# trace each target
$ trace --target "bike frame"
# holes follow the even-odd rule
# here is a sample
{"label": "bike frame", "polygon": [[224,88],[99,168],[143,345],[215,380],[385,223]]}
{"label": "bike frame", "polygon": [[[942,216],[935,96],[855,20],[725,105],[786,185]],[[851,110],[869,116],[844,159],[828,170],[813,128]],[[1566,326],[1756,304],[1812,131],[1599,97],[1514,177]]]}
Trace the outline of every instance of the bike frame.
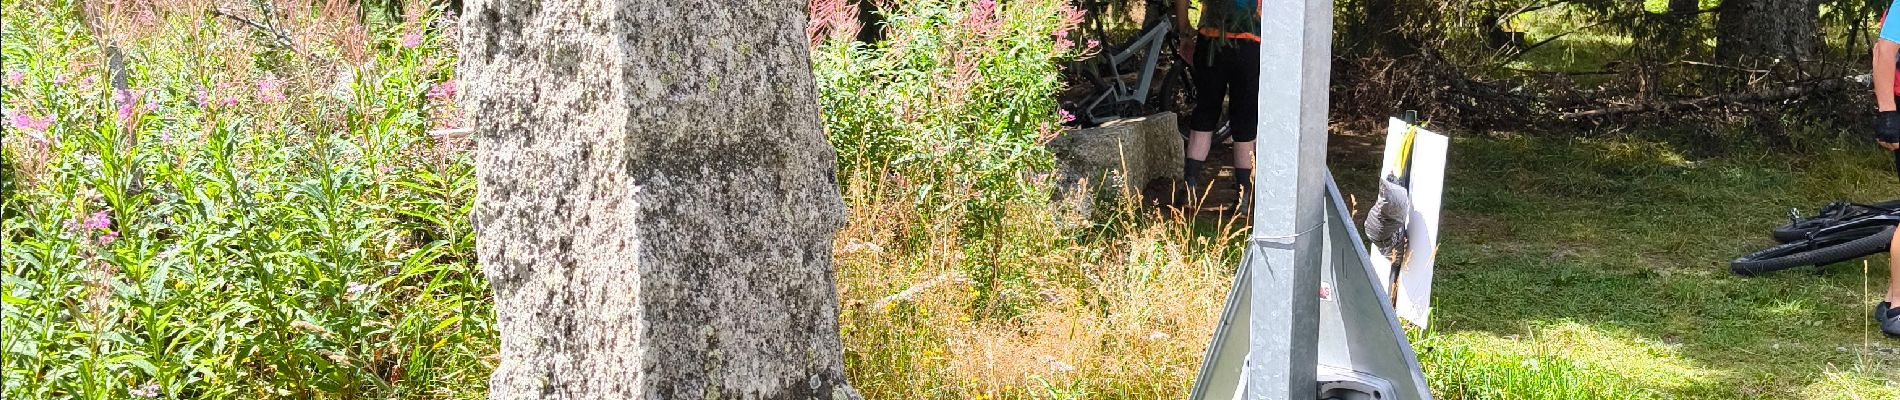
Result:
{"label": "bike frame", "polygon": [[[1155,24],[1126,48],[1107,57],[1107,77],[1103,76],[1097,68],[1086,69],[1087,77],[1105,89],[1101,93],[1090,97],[1082,103],[1083,116],[1092,125],[1124,117],[1113,111],[1106,112],[1102,109],[1125,104],[1146,106],[1154,79],[1155,69],[1159,62],[1164,48],[1174,32],[1171,12],[1159,13],[1161,21]],[[1137,56],[1143,57],[1138,77],[1132,86],[1123,82],[1121,64]],[[1188,85],[1192,82],[1182,82]]]}
{"label": "bike frame", "polygon": [[1849,218],[1834,224],[1819,228],[1809,233],[1808,239],[1822,238],[1859,232],[1867,230],[1885,228],[1900,225],[1900,209],[1892,209],[1869,205],[1857,205],[1856,206],[1874,209],[1879,211]]}

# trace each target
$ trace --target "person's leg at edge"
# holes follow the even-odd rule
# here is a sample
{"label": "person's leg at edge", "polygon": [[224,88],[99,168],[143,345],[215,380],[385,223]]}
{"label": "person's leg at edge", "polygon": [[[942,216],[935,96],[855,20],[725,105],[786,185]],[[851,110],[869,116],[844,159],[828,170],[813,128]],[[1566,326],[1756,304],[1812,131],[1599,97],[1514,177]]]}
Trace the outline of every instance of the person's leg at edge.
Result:
{"label": "person's leg at edge", "polygon": [[1255,163],[1255,143],[1258,119],[1259,65],[1259,43],[1236,39],[1237,44],[1230,53],[1235,78],[1231,89],[1229,115],[1234,144],[1234,174],[1241,204],[1250,204],[1252,193],[1252,174]]}
{"label": "person's leg at edge", "polygon": [[1203,186],[1204,182],[1203,173],[1205,161],[1211,149],[1213,132],[1209,130],[1199,130],[1197,123],[1190,131],[1186,147],[1184,176],[1191,186]]}
{"label": "person's leg at edge", "polygon": [[1184,157],[1184,177],[1189,188],[1188,202],[1197,202],[1205,195],[1206,181],[1204,175],[1205,161],[1211,149],[1213,132],[1218,128],[1224,99],[1228,93],[1228,79],[1222,68],[1212,64],[1204,52],[1213,51],[1210,47],[1211,41],[1206,38],[1200,38],[1196,41],[1192,65],[1198,100],[1190,115],[1189,134]]}
{"label": "person's leg at edge", "polygon": [[1900,337],[1900,309],[1896,309],[1894,305],[1900,302],[1900,234],[1896,234],[1889,247],[1889,278],[1887,290],[1881,301],[1875,306],[1873,316],[1880,330],[1889,336]]}
{"label": "person's leg at edge", "polygon": [[[1900,303],[1900,234],[1896,234],[1889,248],[1889,275],[1888,288],[1882,302],[1890,305]],[[1887,317],[1892,318],[1900,315],[1896,315],[1896,311],[1889,310]],[[1899,225],[1896,229],[1900,229]]]}

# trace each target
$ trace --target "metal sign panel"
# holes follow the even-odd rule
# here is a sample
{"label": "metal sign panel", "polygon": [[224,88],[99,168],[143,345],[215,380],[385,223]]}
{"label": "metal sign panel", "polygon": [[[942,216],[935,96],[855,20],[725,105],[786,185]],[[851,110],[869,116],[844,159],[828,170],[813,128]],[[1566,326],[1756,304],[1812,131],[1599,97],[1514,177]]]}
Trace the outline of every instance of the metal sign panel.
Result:
{"label": "metal sign panel", "polygon": [[[1398,323],[1383,286],[1377,282],[1365,248],[1337,189],[1329,176],[1325,192],[1328,206],[1323,227],[1323,254],[1318,287],[1313,297],[1318,299],[1318,324],[1306,327],[1317,332],[1314,399],[1327,388],[1378,388],[1390,392],[1381,394],[1383,399],[1416,400],[1432,399],[1415,355]],[[1265,367],[1249,365],[1247,339],[1252,305],[1250,280],[1258,276],[1251,272],[1260,261],[1255,246],[1250,246],[1239,270],[1190,398],[1194,400],[1237,400],[1249,382],[1243,377]]]}
{"label": "metal sign panel", "polygon": [[1406,227],[1407,241],[1397,279],[1392,278],[1392,260],[1386,256],[1387,251],[1374,245],[1370,254],[1373,267],[1382,286],[1395,295],[1395,309],[1399,318],[1421,328],[1428,327],[1434,262],[1437,249],[1438,224],[1443,193],[1449,138],[1393,117],[1389,123],[1385,160],[1380,176],[1389,176],[1402,169],[1404,173],[1411,212]]}

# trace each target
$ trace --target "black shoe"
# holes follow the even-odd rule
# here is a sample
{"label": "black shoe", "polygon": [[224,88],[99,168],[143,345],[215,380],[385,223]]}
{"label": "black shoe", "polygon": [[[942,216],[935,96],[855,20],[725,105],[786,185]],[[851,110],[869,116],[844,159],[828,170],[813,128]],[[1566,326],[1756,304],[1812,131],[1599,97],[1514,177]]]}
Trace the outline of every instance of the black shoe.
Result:
{"label": "black shoe", "polygon": [[1892,309],[1890,303],[1886,302],[1882,302],[1876,305],[1873,316],[1883,332],[1887,335],[1893,337],[1900,337],[1900,314],[1899,310]]}
{"label": "black shoe", "polygon": [[1204,200],[1208,193],[1208,189],[1205,183],[1194,177],[1189,177],[1182,182],[1183,187],[1177,194],[1176,204],[1186,206],[1199,206]]}

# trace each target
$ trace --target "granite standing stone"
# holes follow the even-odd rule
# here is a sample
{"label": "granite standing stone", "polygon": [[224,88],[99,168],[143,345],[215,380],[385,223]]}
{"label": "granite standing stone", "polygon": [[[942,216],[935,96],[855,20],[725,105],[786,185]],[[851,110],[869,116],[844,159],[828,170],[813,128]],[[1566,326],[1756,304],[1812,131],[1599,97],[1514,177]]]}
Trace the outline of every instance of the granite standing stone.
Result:
{"label": "granite standing stone", "polygon": [[461,85],[474,128],[479,186],[474,212],[479,259],[494,291],[500,354],[489,392],[493,399],[857,399],[844,377],[830,245],[845,216],[834,173],[834,153],[823,134],[805,35],[806,1],[469,0],[462,16]]}

